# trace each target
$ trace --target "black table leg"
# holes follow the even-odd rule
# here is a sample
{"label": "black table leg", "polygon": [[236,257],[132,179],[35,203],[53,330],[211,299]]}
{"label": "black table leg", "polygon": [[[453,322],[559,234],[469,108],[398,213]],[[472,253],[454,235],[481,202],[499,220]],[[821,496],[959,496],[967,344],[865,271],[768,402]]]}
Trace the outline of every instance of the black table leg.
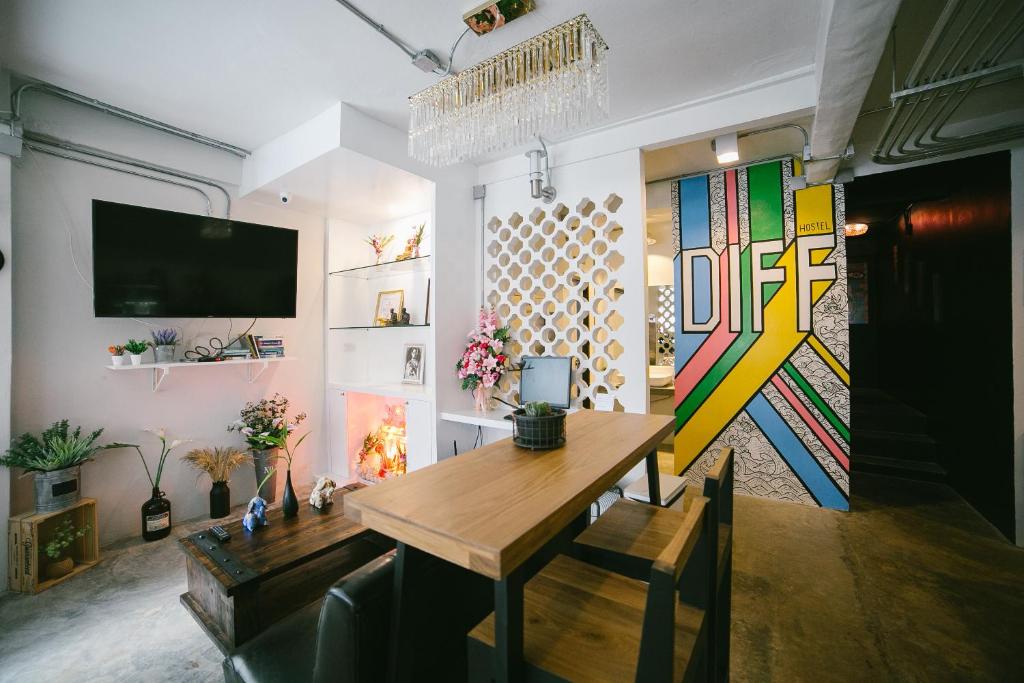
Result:
{"label": "black table leg", "polygon": [[658,463],[658,454],[656,449],[646,456],[646,465],[649,490],[649,504],[661,506],[660,481]]}
{"label": "black table leg", "polygon": [[511,683],[523,680],[524,665],[523,658],[524,616],[524,575],[521,567],[514,571],[503,580],[495,582],[494,603],[495,625],[495,680],[499,683]]}
{"label": "black table leg", "polygon": [[415,680],[415,662],[412,654],[417,630],[416,621],[421,615],[418,602],[427,586],[415,585],[416,580],[422,577],[428,556],[420,550],[399,542],[397,548],[394,577],[394,588],[392,608],[392,625],[390,637],[390,655],[388,665],[388,681],[395,683],[403,683]]}

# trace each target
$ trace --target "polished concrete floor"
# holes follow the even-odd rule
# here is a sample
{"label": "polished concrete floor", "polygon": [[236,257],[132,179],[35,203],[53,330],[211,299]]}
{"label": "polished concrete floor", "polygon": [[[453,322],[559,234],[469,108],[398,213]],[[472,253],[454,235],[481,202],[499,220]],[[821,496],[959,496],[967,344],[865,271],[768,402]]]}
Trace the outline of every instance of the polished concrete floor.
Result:
{"label": "polished concrete floor", "polygon": [[[841,513],[744,497],[737,497],[731,678],[738,681],[1024,681],[1024,551],[1011,546],[947,487],[865,475],[854,477],[853,513]],[[0,595],[0,681],[220,681],[220,654],[177,602],[184,589],[184,563],[174,539],[191,531],[183,524],[170,538],[152,544],[126,543],[105,551],[103,561],[95,568],[38,596]]]}

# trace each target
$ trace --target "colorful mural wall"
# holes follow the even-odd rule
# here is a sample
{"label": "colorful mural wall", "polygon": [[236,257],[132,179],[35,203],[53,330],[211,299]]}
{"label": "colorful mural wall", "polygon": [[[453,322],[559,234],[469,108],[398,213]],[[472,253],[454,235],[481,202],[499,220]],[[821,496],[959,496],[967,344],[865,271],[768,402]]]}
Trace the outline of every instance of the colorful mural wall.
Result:
{"label": "colorful mural wall", "polygon": [[850,433],[848,310],[842,185],[824,185],[793,191],[789,188],[796,161],[781,160],[684,179],[673,185],[673,215],[677,236],[676,276],[675,415],[675,468],[695,483],[702,478],[722,445],[736,448],[736,488],[737,492],[848,510]]}

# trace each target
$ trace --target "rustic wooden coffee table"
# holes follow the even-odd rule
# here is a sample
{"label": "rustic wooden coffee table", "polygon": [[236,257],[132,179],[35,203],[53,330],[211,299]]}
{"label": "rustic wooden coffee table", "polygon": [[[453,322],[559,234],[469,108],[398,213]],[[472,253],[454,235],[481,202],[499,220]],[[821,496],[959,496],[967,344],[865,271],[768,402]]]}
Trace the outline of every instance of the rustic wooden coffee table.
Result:
{"label": "rustic wooden coffee table", "polygon": [[351,489],[339,488],[331,505],[321,513],[303,500],[297,517],[285,520],[279,505],[267,510],[269,525],[254,532],[246,531],[239,520],[220,522],[232,537],[222,545],[206,532],[191,535],[178,541],[186,556],[188,591],[180,596],[180,601],[223,652],[229,652],[283,617],[320,598],[336,580],[395,546],[393,542],[346,517],[344,513],[344,495]]}

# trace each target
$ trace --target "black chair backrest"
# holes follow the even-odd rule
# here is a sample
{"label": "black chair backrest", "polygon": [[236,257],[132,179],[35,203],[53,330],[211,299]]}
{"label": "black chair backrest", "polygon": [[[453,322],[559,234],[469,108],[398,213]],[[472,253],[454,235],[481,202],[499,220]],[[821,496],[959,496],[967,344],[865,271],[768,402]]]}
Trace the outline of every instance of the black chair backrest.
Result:
{"label": "black chair backrest", "polygon": [[317,633],[316,659],[313,675],[313,683],[363,683],[369,681],[385,681],[387,671],[395,557],[393,551],[370,562],[342,578],[328,590],[322,606]]}
{"label": "black chair backrest", "polygon": [[734,451],[732,447],[723,447],[717,459],[705,476],[703,493],[709,500],[711,505],[717,509],[719,522],[721,524],[731,525],[733,517],[733,488],[734,466]]}
{"label": "black chair backrest", "polygon": [[[714,586],[713,562],[716,554],[711,540],[712,532],[718,525],[707,497],[697,497],[689,508],[681,526],[672,539],[653,563],[645,610],[636,680],[640,682],[677,681],[684,672],[674,672],[675,652],[675,621],[677,601],[682,601],[694,608],[707,612]],[[698,642],[697,650],[691,655],[690,667],[706,668],[708,664],[704,642]]]}

